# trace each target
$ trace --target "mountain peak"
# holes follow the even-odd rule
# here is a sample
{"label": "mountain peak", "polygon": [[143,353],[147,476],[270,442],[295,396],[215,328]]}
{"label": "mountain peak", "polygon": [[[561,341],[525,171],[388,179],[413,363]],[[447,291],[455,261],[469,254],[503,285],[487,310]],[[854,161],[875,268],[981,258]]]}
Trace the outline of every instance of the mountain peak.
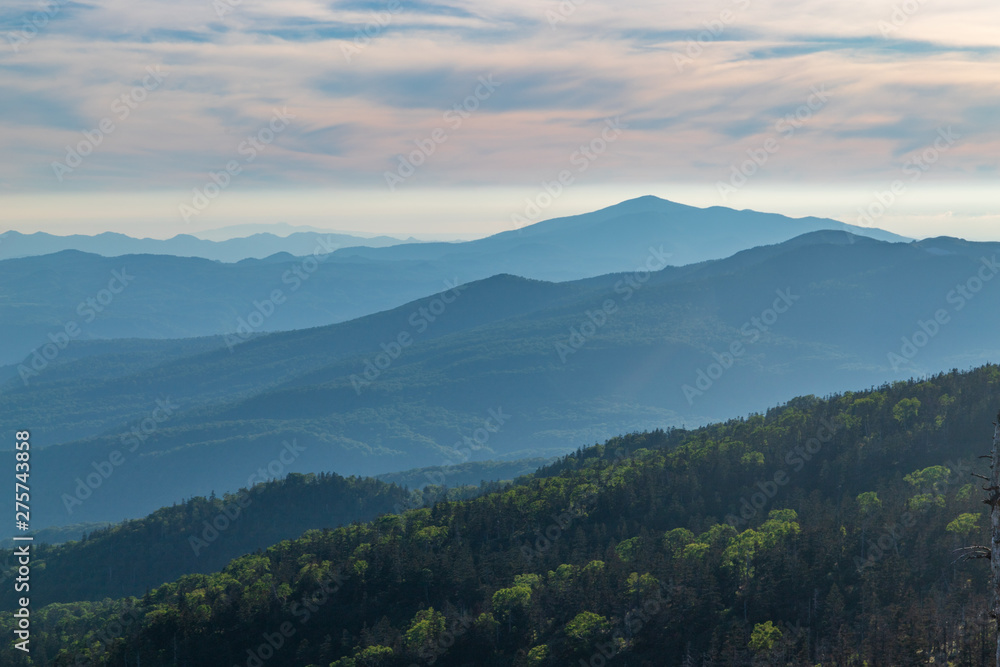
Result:
{"label": "mountain peak", "polygon": [[690,209],[695,207],[689,206],[653,195],[644,195],[638,197],[626,200],[600,210],[625,210],[648,209],[660,210],[679,209]]}

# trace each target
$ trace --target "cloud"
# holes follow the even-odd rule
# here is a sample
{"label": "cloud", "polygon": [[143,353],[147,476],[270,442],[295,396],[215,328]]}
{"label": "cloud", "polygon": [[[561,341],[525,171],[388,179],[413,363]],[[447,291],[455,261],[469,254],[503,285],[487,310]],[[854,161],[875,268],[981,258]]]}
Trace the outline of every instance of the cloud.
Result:
{"label": "cloud", "polygon": [[67,130],[77,129],[84,123],[83,118],[73,105],[53,92],[46,92],[17,87],[0,85],[0,115],[7,130],[12,131],[21,126]]}
{"label": "cloud", "polygon": [[[296,121],[247,172],[245,183],[380,185],[387,166],[436,128],[449,127],[448,140],[406,187],[473,185],[533,186],[565,165],[573,151],[594,137],[605,118],[622,116],[630,128],[580,181],[594,183],[677,181],[712,183],[725,176],[731,164],[774,132],[775,123],[804,103],[814,86],[828,86],[831,100],[787,140],[759,178],[814,183],[892,177],[902,156],[924,145],[938,126],[954,124],[966,139],[934,175],[993,177],[1000,161],[996,126],[1000,47],[990,28],[1000,17],[996,4],[960,0],[947,6],[924,4],[884,37],[879,25],[893,20],[894,2],[852,0],[835,6],[816,0],[721,0],[700,5],[670,1],[651,6],[592,0],[580,4],[530,0],[490,3],[472,0],[402,1],[397,12],[389,0],[314,1],[220,0],[224,11],[206,0],[96,0],[62,5],[16,52],[8,42],[40,6],[33,2],[6,3],[0,13],[0,181],[7,192],[50,192],[76,188],[107,192],[166,187],[188,190],[231,157],[240,141],[266,123],[274,108],[294,108]],[[159,65],[171,73],[165,84],[118,122],[115,133],[64,183],[41,177],[72,143],[110,114],[111,105],[140,81],[146,67]],[[445,125],[444,113],[473,96],[481,76],[493,76],[503,84],[456,128]]]}

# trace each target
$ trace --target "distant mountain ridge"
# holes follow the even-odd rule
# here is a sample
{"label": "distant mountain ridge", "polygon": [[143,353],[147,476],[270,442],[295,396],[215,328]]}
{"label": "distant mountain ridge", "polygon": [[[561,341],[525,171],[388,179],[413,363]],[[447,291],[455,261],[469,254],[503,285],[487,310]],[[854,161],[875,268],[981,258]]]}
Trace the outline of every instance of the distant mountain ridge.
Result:
{"label": "distant mountain ridge", "polygon": [[[287,253],[229,264],[202,258],[161,255],[129,255],[109,258],[70,249],[55,254],[0,261],[0,318],[19,324],[0,329],[0,365],[17,363],[44,353],[58,358],[82,340],[138,338],[158,339],[224,335],[237,342],[260,332],[301,329],[331,324],[386,310],[444,288],[446,280],[466,281],[470,279],[424,263],[400,261],[386,267],[380,262],[334,262],[328,256],[299,258]],[[125,285],[113,277],[116,272],[125,278]]]}
{"label": "distant mountain ridge", "polygon": [[910,239],[880,229],[860,227],[832,220],[812,217],[796,219],[776,214],[716,207],[703,209],[645,195],[587,214],[545,220],[525,227],[462,243],[407,243],[381,248],[352,247],[335,251],[334,257],[361,257],[374,260],[446,261],[452,266],[463,269],[486,265],[491,267],[491,273],[505,273],[552,281],[574,280],[602,274],[631,270],[646,260],[651,248],[662,248],[670,257],[670,265],[679,266],[728,257],[745,249],[781,243],[809,232],[831,230],[888,242],[906,242]]}
{"label": "distant mountain ridge", "polygon": [[[284,238],[296,233],[313,232],[321,234],[331,234],[351,237],[359,239],[369,239],[378,237],[389,238],[386,234],[374,234],[352,231],[322,228],[309,225],[294,225],[286,223],[246,223],[195,232],[190,235],[201,239],[213,241],[223,241],[231,239],[247,237],[258,234],[270,234]],[[420,242],[415,238],[411,237],[404,240],[408,242]]]}
{"label": "distant mountain ridge", "polygon": [[[230,263],[250,258],[262,259],[283,251],[298,257],[313,253],[319,242],[326,251],[338,251],[338,256],[384,260],[488,262],[491,275],[504,272],[547,280],[568,280],[628,269],[651,246],[664,245],[676,266],[726,257],[742,249],[779,243],[810,231],[835,230],[892,242],[911,240],[880,229],[855,226],[833,220],[811,217],[796,219],[781,215],[717,207],[702,209],[650,196],[643,196],[589,213],[546,220],[525,227],[470,241],[428,242],[384,236],[369,237],[288,225],[237,225],[194,235],[182,234],[166,240],[133,237],[111,232],[94,235],[55,236],[41,232],[26,234],[13,231],[0,235],[0,259],[45,255],[65,250],[77,250],[109,257],[132,254],[150,254],[205,258]],[[258,226],[278,233],[253,233]],[[537,266],[540,257],[549,265]],[[232,234],[247,234],[238,238],[228,238]]]}
{"label": "distant mountain ridge", "polygon": [[46,255],[67,250],[76,250],[108,257],[137,254],[166,255],[181,257],[197,257],[230,263],[249,258],[262,259],[279,252],[285,252],[295,256],[311,255],[317,248],[326,253],[342,247],[367,245],[380,247],[406,242],[402,240],[386,236],[367,238],[345,234],[312,231],[296,232],[283,236],[267,233],[256,233],[245,237],[222,240],[210,240],[187,234],[180,234],[169,239],[137,238],[114,232],[107,232],[91,236],[81,235],[56,236],[43,232],[25,234],[10,230],[0,237],[0,260]]}
{"label": "distant mountain ridge", "polygon": [[[546,281],[578,280],[624,271],[646,264],[687,266],[819,231],[847,229],[876,239],[897,242],[902,238],[880,230],[862,229],[823,219],[794,220],[783,216],[725,209],[700,209],[645,196],[585,215],[546,221],[521,229],[470,242],[388,244],[399,241],[298,233],[285,238],[263,235],[217,243],[181,236],[168,242],[106,234],[95,237],[60,237],[8,235],[0,245],[0,255],[26,252],[29,245],[46,239],[87,248],[0,261],[0,316],[19,325],[0,331],[0,365],[18,363],[70,335],[74,341],[127,338],[176,338],[218,335],[237,336],[328,325],[390,309],[443,289],[445,281],[472,282],[503,273]],[[124,269],[136,278],[119,294],[105,293],[112,272]],[[339,243],[384,244],[382,248],[370,247],[339,248]],[[142,246],[126,255],[112,251]],[[88,305],[88,299],[99,299],[107,303]],[[270,303],[277,289],[280,303]],[[213,261],[197,255],[224,257]],[[172,250],[178,256],[155,254]]]}

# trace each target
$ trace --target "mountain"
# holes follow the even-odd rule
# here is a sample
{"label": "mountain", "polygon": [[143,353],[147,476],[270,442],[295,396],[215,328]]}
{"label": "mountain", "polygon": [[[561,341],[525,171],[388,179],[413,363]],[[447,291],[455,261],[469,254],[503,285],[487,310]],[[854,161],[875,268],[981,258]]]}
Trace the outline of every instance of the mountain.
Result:
{"label": "mountain", "polygon": [[[435,467],[383,475],[381,480],[341,476],[329,473],[290,474],[280,479],[259,482],[219,497],[197,497],[160,509],[146,517],[115,524],[81,524],[32,532],[35,540],[34,562],[48,573],[51,579],[37,581],[31,596],[39,604],[139,595],[152,588],[187,574],[216,572],[233,559],[312,530],[327,530],[358,521],[367,521],[381,514],[431,506],[438,501],[464,499],[495,490],[514,479],[521,483],[552,459],[537,459],[508,462],[467,463],[450,467]],[[0,569],[0,578],[16,577],[16,564],[8,558]],[[0,609],[14,608],[14,600],[1,599]],[[17,543],[8,539],[1,548],[12,551]]]}
{"label": "mountain", "polygon": [[968,367],[1000,357],[1000,347],[991,332],[1000,326],[1000,292],[993,280],[999,246],[941,238],[907,244],[882,242],[839,232],[820,232],[774,246],[743,251],[727,259],[647,273],[621,274],[556,284],[498,275],[388,311],[333,326],[260,336],[230,349],[216,339],[189,341],[198,348],[185,358],[175,346],[161,363],[140,344],[54,364],[27,386],[11,380],[0,394],[0,425],[9,431],[30,425],[41,448],[34,455],[48,473],[37,481],[39,498],[33,508],[44,525],[139,517],[180,498],[240,487],[248,474],[273,460],[289,442],[305,448],[286,471],[376,475],[414,467],[557,455],[626,431],[706,423],[730,415],[762,410],[788,392],[819,395],[957,367]]}
{"label": "mountain", "polygon": [[460,277],[418,262],[393,262],[391,268],[376,262],[323,261],[328,255],[296,257],[286,253],[228,264],[200,258],[159,255],[132,255],[108,257],[68,250],[50,255],[0,261],[0,318],[20,325],[0,330],[0,364],[17,364],[38,354],[60,357],[84,340],[135,338],[154,339],[225,335],[234,342],[260,332],[308,328],[347,320],[394,307],[439,290]]}
{"label": "mountain", "polygon": [[424,489],[429,486],[439,486],[452,489],[479,485],[485,482],[497,482],[508,481],[532,474],[540,468],[554,461],[556,457],[546,458],[521,459],[513,461],[477,461],[441,466],[434,466],[378,475],[379,480],[410,489]]}
{"label": "mountain", "polygon": [[[200,239],[219,242],[249,237],[260,234],[269,234],[279,237],[286,238],[297,233],[313,232],[319,234],[328,234],[339,235],[343,240],[343,245],[364,245],[370,241],[375,245],[391,242],[402,242],[404,240],[376,234],[369,234],[334,230],[305,225],[293,225],[286,223],[276,223],[270,224],[253,223],[247,224],[234,225],[196,232],[191,235]],[[418,243],[418,239],[411,237],[404,242]]]}
{"label": "mountain", "polygon": [[743,249],[778,243],[811,231],[836,230],[887,241],[901,242],[909,239],[875,228],[861,227],[814,217],[795,219],[780,215],[717,207],[701,209],[646,195],[586,214],[542,221],[472,241],[450,242],[426,242],[382,236],[369,237],[284,224],[266,225],[239,225],[163,240],[146,238],[140,239],[109,232],[91,236],[80,235],[56,236],[41,232],[30,234],[8,231],[0,236],[0,259],[41,256],[72,249],[109,257],[144,254],[196,257],[231,263],[250,258],[262,259],[281,252],[301,257],[317,251],[334,252],[334,259],[433,262],[451,272],[461,271],[468,281],[505,273],[546,280],[571,280],[632,269],[646,257],[649,247],[663,247],[675,266],[726,257]]}
{"label": "mountain", "polygon": [[[826,397],[804,396],[758,414],[696,429],[633,433],[575,452],[514,486],[467,500],[447,502],[329,531],[314,531],[235,560],[218,573],[186,576],[137,598],[32,607],[32,664],[250,665],[263,664],[402,667],[430,663],[444,667],[528,665],[844,665],[991,664],[995,626],[989,616],[988,563],[956,561],[955,548],[986,543],[987,511],[975,472],[981,472],[1000,398],[1000,367],[990,365],[965,373],[955,372]],[[3,665],[27,665],[9,641],[0,648]],[[0,614],[0,631],[11,634],[16,618]]]}
{"label": "mountain", "polygon": [[[459,243],[407,243],[381,248],[352,247],[335,251],[335,257],[351,257],[378,260],[408,260],[447,262],[453,271],[474,279],[498,273],[507,273],[536,279],[560,281],[580,279],[601,274],[633,270],[646,262],[651,249],[662,249],[671,265],[679,266],[727,257],[744,249],[780,243],[809,232],[825,230],[846,231],[855,235],[893,242],[910,240],[880,229],[859,227],[831,220],[812,217],[795,219],[780,215],[717,207],[701,209],[645,195],[592,213],[543,221],[480,239]],[[485,273],[477,274],[476,267],[486,268]]]}
{"label": "mountain", "polygon": [[[35,544],[57,545],[83,538],[88,534],[112,525],[108,522],[87,522],[78,524],[45,528],[37,531],[33,530],[27,534],[33,536]],[[0,549],[12,550],[18,543],[11,537],[0,541]],[[3,567],[9,567],[13,564],[8,560]]]}
{"label": "mountain", "polygon": [[[37,581],[32,587],[32,599],[41,604],[142,595],[147,590],[187,574],[216,572],[232,559],[301,535],[309,529],[330,529],[405,508],[422,506],[434,497],[433,492],[415,497],[401,487],[372,479],[346,478],[333,474],[322,473],[305,475],[292,474],[278,481],[264,481],[218,497],[198,497],[160,509],[149,516],[90,531],[81,539],[54,546],[38,544],[33,552],[36,566],[52,576],[46,581]],[[13,608],[13,600],[4,599],[2,608]]]}
{"label": "mountain", "polygon": [[[583,216],[553,220],[476,241],[456,243],[405,243],[393,249],[394,238],[361,239],[334,234],[296,233],[284,238],[263,234],[216,243],[188,236],[162,241],[105,234],[94,237],[57,237],[11,233],[0,240],[0,258],[54,252],[0,262],[0,317],[20,324],[0,332],[0,365],[15,364],[64,339],[172,338],[300,329],[345,321],[401,305],[442,288],[446,281],[471,282],[504,273],[545,280],[572,280],[631,270],[648,262],[653,250],[658,268],[723,257],[743,249],[787,240],[810,230],[843,229],[885,240],[903,240],[891,234],[813,218],[794,220],[782,216],[727,209],[698,209],[646,196]],[[344,244],[387,247],[343,249]],[[281,304],[268,303],[277,289]]]}
{"label": "mountain", "polygon": [[[332,232],[316,231],[293,232],[285,234],[257,233],[237,238],[222,237],[223,230],[209,233],[215,240],[184,234],[167,239],[135,238],[123,234],[107,232],[92,236],[84,235],[57,236],[42,232],[28,234],[12,231],[0,235],[0,260],[5,259],[41,256],[71,250],[92,253],[107,257],[138,254],[165,255],[184,257],[197,257],[230,263],[249,258],[263,258],[282,252],[297,256],[310,255],[319,246],[327,251],[352,246],[366,246],[381,247],[404,242],[388,236],[364,237]],[[407,242],[417,242],[411,238]]]}

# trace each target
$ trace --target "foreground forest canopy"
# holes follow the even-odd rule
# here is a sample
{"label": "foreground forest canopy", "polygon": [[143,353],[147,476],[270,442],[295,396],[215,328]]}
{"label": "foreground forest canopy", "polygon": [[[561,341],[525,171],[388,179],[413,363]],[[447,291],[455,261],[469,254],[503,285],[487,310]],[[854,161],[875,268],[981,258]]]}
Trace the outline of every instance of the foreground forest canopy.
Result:
{"label": "foreground forest canopy", "polygon": [[[32,661],[6,643],[0,654],[2,665],[206,666],[267,664],[336,667],[435,665],[842,665],[989,664],[995,634],[987,615],[987,567],[983,562],[956,563],[954,548],[986,542],[985,504],[971,472],[984,472],[1000,396],[1000,367],[990,366],[821,399],[807,395],[767,412],[698,429],[633,433],[577,452],[504,489],[331,530],[315,530],[232,561],[220,573],[187,575],[137,598],[53,604],[33,611]],[[13,618],[4,612],[0,632],[11,638]],[[38,579],[56,575],[38,568]]]}
{"label": "foreground forest canopy", "polygon": [[[292,473],[282,480],[265,482],[221,497],[197,497],[136,520],[131,520],[85,534],[81,540],[57,545],[38,544],[33,555],[34,567],[44,567],[45,575],[32,583],[31,598],[33,605],[136,595],[186,574],[218,571],[233,558],[299,535],[309,528],[340,525],[371,518],[404,507],[418,507],[424,504],[423,492],[417,500],[402,487],[369,478],[346,478],[330,473],[302,475]],[[12,595],[0,600],[1,609],[13,609],[17,604]],[[7,561],[7,578],[16,576],[16,558]]]}

